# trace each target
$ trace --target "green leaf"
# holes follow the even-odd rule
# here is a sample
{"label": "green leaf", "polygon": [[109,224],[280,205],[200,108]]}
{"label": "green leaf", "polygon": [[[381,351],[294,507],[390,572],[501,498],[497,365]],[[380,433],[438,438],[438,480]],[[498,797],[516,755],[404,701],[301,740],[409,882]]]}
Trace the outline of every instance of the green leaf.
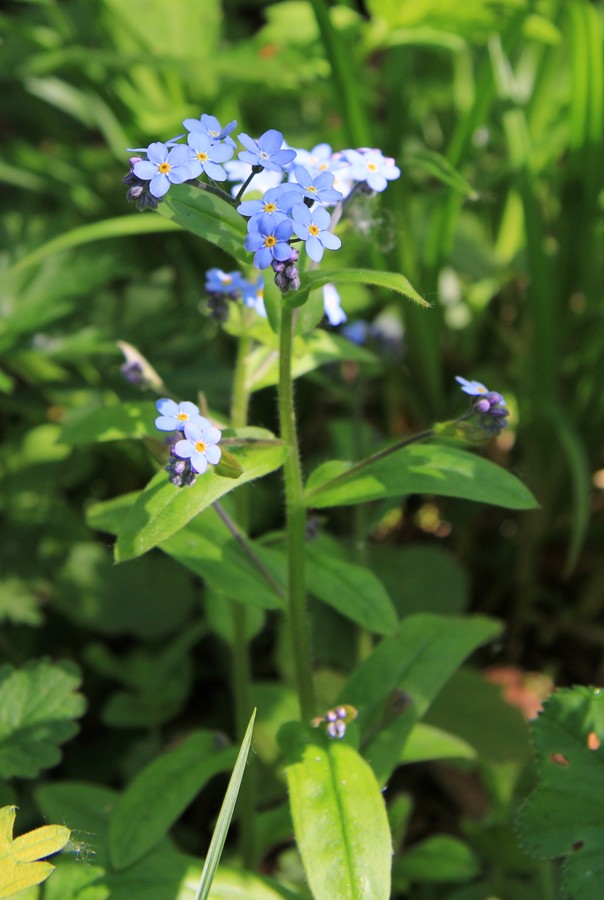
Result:
{"label": "green leaf", "polygon": [[476,750],[464,740],[454,735],[424,723],[417,723],[410,732],[402,751],[400,762],[404,764],[441,759],[475,759],[477,755]]}
{"label": "green leaf", "polygon": [[245,771],[250,750],[256,712],[254,708],[242,742],[212,837],[204,865],[195,900],[207,900],[224,846],[241,784]]}
{"label": "green leaf", "polygon": [[2,712],[0,723],[0,778],[8,779],[15,776],[33,778],[43,769],[56,765],[62,759],[58,746],[74,736],[78,729],[73,719],[82,715],[85,709],[85,701],[82,695],[75,693],[81,681],[77,667],[71,662],[54,663],[44,660],[31,660],[19,671],[8,665],[0,666],[0,708]]}
{"label": "green leaf", "polygon": [[250,266],[252,261],[250,253],[243,248],[247,232],[245,220],[226,199],[222,199],[209,191],[183,184],[173,186],[158,208],[159,213],[194,234],[219,247],[245,266]]}
{"label": "green leaf", "polygon": [[416,168],[425,172],[442,183],[448,186],[466,198],[473,201],[478,199],[479,195],[469,183],[452,165],[446,157],[436,152],[428,150],[421,150],[411,154],[403,160],[403,165],[407,168]]}
{"label": "green leaf", "polygon": [[79,445],[128,439],[139,439],[147,437],[157,439],[158,433],[154,426],[154,421],[157,414],[155,404],[150,402],[127,402],[73,413],[62,429],[60,437],[61,442],[73,445]]}
{"label": "green leaf", "polygon": [[438,546],[415,543],[405,546],[375,542],[368,545],[368,552],[371,568],[379,574],[395,605],[399,618],[403,618],[414,613],[424,612],[457,615],[466,611],[470,598],[470,583],[468,574],[453,554]]}
{"label": "green leaf", "polygon": [[339,702],[354,705],[358,710],[358,725],[367,742],[364,754],[371,762],[379,781],[383,784],[400,761],[405,743],[413,726],[421,719],[440,690],[467,656],[479,646],[496,637],[502,631],[501,623],[485,617],[453,617],[419,614],[403,620],[400,636],[384,639],[351,676],[340,695]]}
{"label": "green leaf", "polygon": [[117,869],[123,869],[138,861],[164,837],[174,823],[195,798],[203,787],[215,774],[229,770],[234,764],[236,756],[234,749],[221,746],[216,734],[206,731],[198,731],[191,734],[176,748],[168,751],[144,768],[135,778],[118,801],[111,819],[109,833],[109,851],[112,864]]}
{"label": "green leaf", "polygon": [[311,474],[306,486],[306,505],[315,508],[355,504],[388,497],[415,494],[428,494],[457,497],[514,509],[533,509],[538,505],[530,491],[513,475],[488,460],[458,448],[436,443],[415,443],[373,461],[366,460],[359,464],[341,461],[332,461],[321,465]]}
{"label": "green leaf", "polygon": [[[262,429],[252,429],[251,433],[252,439],[236,447],[231,444],[230,448],[244,469],[241,477],[237,480],[222,478],[211,468],[190,487],[179,489],[169,482],[164,471],[158,472],[139,496],[127,515],[119,534],[115,550],[116,561],[121,562],[141,555],[169,538],[196,516],[234,488],[274,471],[281,466],[288,452],[288,448],[274,439],[271,433]],[[237,433],[244,439],[250,429],[241,429]]]}
{"label": "green leaf", "polygon": [[586,900],[600,900],[604,891],[604,827],[599,799],[604,791],[604,748],[599,745],[604,739],[604,692],[599,689],[575,687],[557,691],[545,703],[542,711],[531,727],[538,774],[538,786],[520,811],[518,825],[523,849],[532,856],[542,859],[565,857],[564,886],[568,895]]}
{"label": "green leaf", "polygon": [[[371,352],[336,334],[323,330],[319,330],[309,335],[296,337],[294,342],[292,368],[292,377],[297,378],[323,365],[336,362],[355,361],[364,364],[375,364],[379,361]],[[247,379],[246,384],[248,390],[255,391],[278,384],[278,348],[265,345],[253,349],[246,362]]]}
{"label": "green leaf", "polygon": [[5,578],[0,583],[0,623],[8,621],[14,624],[36,626],[42,624],[43,618],[40,609],[40,601],[33,590],[20,578]]}
{"label": "green leaf", "polygon": [[0,898],[3,900],[46,880],[55,868],[51,863],[39,861],[61,850],[69,840],[71,831],[67,827],[56,825],[46,825],[13,839],[13,830],[16,813],[16,806],[0,807]]}
{"label": "green leaf", "polygon": [[431,883],[471,881],[480,873],[480,862],[476,855],[465,842],[448,835],[436,835],[410,848],[395,865],[395,881],[401,880],[405,884],[409,882]]}
{"label": "green leaf", "polygon": [[313,896],[318,900],[364,900],[370,896],[373,900],[387,900],[390,896],[390,877],[392,845],[384,801],[372,770],[352,746],[343,741],[331,740],[323,733],[296,723],[290,723],[281,730],[280,739],[286,758],[285,770],[296,839]]}
{"label": "green leaf", "polygon": [[311,291],[330,283],[357,283],[379,287],[399,293],[421,306],[429,308],[430,304],[422,297],[402,274],[368,269],[342,269],[329,272],[318,271],[305,273],[301,287],[297,292],[286,295],[284,299],[285,304],[292,308],[300,306],[306,302]]}
{"label": "green leaf", "polygon": [[318,551],[310,544],[307,551],[307,583],[310,592],[345,616],[373,633],[390,636],[398,630],[398,620],[395,609],[383,585],[377,577],[369,569],[332,557]]}

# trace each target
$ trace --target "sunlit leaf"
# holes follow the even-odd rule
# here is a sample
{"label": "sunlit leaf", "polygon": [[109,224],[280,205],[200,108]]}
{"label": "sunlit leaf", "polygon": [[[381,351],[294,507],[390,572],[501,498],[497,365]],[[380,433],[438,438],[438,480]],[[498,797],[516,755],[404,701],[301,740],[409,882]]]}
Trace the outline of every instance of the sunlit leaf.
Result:
{"label": "sunlit leaf", "polygon": [[0,807],[0,898],[8,898],[30,887],[41,883],[46,880],[55,868],[51,863],[39,861],[60,851],[70,839],[70,829],[64,826],[54,825],[46,825],[14,838],[13,831],[16,814],[16,806]]}

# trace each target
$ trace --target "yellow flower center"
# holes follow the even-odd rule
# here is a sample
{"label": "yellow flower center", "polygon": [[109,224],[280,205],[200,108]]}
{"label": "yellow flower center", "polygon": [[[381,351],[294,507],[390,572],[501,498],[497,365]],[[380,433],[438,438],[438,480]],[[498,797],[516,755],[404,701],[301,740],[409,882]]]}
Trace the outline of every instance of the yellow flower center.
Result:
{"label": "yellow flower center", "polygon": [[179,412],[177,416],[178,421],[188,421],[189,417],[189,415],[183,412]]}
{"label": "yellow flower center", "polygon": [[205,451],[206,447],[206,445],[202,440],[198,440],[200,441],[195,442],[195,448],[196,452],[201,452]]}
{"label": "yellow flower center", "polygon": [[202,163],[208,160],[208,154],[202,151],[198,151],[200,152],[197,152],[196,156]]}
{"label": "yellow flower center", "polygon": [[306,187],[306,191],[315,193],[316,191],[317,193],[317,188],[313,185],[311,185]]}
{"label": "yellow flower center", "polygon": [[372,163],[368,163],[367,166],[368,170],[373,172],[377,170],[377,168],[376,164]]}
{"label": "yellow flower center", "polygon": [[276,245],[277,241],[274,235],[267,235],[264,242],[265,247],[273,247]]}
{"label": "yellow flower center", "polygon": [[158,167],[158,171],[163,174],[167,174],[171,169],[171,168],[170,164],[166,162],[161,162]]}
{"label": "yellow flower center", "polygon": [[308,230],[311,235],[316,236],[319,234],[319,229],[316,225],[312,224],[313,225],[310,225]]}
{"label": "yellow flower center", "polygon": [[264,209],[265,213],[270,213],[275,212],[277,208],[276,204],[271,202],[267,202],[264,206]]}

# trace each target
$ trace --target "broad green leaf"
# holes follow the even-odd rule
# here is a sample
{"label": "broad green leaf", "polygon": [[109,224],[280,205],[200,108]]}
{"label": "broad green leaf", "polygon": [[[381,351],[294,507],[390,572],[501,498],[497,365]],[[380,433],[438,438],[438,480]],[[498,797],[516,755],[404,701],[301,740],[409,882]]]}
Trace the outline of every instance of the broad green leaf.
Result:
{"label": "broad green leaf", "polygon": [[56,765],[61,759],[59,745],[74,736],[78,728],[73,720],[82,715],[85,709],[85,699],[76,692],[81,680],[77,667],[71,662],[52,663],[46,660],[32,660],[18,671],[8,664],[0,667],[0,778],[8,779],[15,776],[33,778],[43,769]]}
{"label": "broad green leaf", "polygon": [[604,747],[599,746],[604,740],[604,690],[584,687],[557,690],[545,703],[542,711],[531,727],[538,777],[538,786],[520,811],[518,823],[523,849],[532,856],[542,859],[565,857],[564,884],[568,896],[585,900],[599,900],[604,894],[604,828],[600,800],[604,791]]}
{"label": "broad green leaf", "polygon": [[254,709],[244,736],[241,745],[212,837],[204,865],[195,900],[207,900],[224,846],[233,814],[246,767],[252,739],[256,710]]}
{"label": "broad green leaf", "polygon": [[467,656],[479,646],[496,637],[501,631],[501,623],[485,617],[451,617],[426,614],[417,614],[402,621],[400,636],[384,639],[351,676],[340,695],[339,702],[350,704],[358,709],[358,726],[368,742],[364,754],[371,763],[380,783],[384,783],[401,759],[406,741],[413,726],[421,719],[440,690]]}
{"label": "broad green leaf", "polygon": [[42,245],[19,260],[11,269],[8,274],[12,275],[22,271],[39,262],[46,257],[87,243],[108,239],[134,235],[140,235],[178,230],[178,225],[165,219],[150,215],[129,215],[98,222],[80,227],[64,233]]}
{"label": "broad green leaf", "polygon": [[355,504],[388,497],[415,494],[428,494],[457,497],[514,509],[534,509],[537,504],[532,494],[515,476],[486,459],[456,447],[435,443],[419,443],[410,445],[376,460],[357,463],[334,461],[322,464],[311,474],[306,486],[306,505],[315,508]]}
{"label": "broad green leaf", "polygon": [[469,846],[459,839],[448,835],[435,835],[411,847],[395,864],[394,878],[402,888],[410,882],[429,883],[452,882],[463,882],[472,880],[480,873],[481,867],[479,859]]}
{"label": "broad green leaf", "polygon": [[470,586],[468,574],[453,554],[439,546],[415,543],[403,546],[382,542],[371,542],[368,547],[369,561],[372,569],[377,572],[389,593],[400,618],[419,612],[440,613],[448,615],[457,615],[466,611],[470,598]]}
{"label": "broad green leaf", "polygon": [[209,191],[196,188],[190,185],[183,184],[173,186],[164,200],[158,207],[158,211],[161,215],[183,227],[188,231],[219,247],[245,266],[250,266],[252,262],[251,254],[243,248],[247,232],[245,220],[226,199],[222,199]]}
{"label": "broad green leaf", "polygon": [[61,850],[70,839],[70,829],[64,826],[54,825],[46,825],[15,838],[12,836],[16,814],[16,806],[0,807],[0,899],[8,898],[28,888],[41,883],[47,879],[55,868],[52,864],[39,861]]}
{"label": "broad green leaf", "polygon": [[112,863],[116,869],[123,869],[138,861],[164,837],[174,823],[211,777],[220,772],[228,771],[234,764],[236,757],[234,748],[224,748],[214,733],[202,731],[192,733],[176,748],[168,751],[156,759],[141,771],[119,799],[112,815],[109,832],[109,850]]}
{"label": "broad green leaf", "polygon": [[364,900],[370,896],[373,900],[387,900],[390,896],[390,878],[392,847],[389,826],[383,797],[372,770],[352,746],[343,741],[331,740],[321,731],[294,722],[283,727],[280,737],[286,760],[285,770],[296,839],[313,896],[318,900]]}
{"label": "broad green leaf", "polygon": [[302,286],[297,292],[286,295],[284,299],[285,304],[293,308],[300,306],[306,302],[311,291],[330,283],[338,284],[357,283],[379,287],[399,293],[421,306],[426,307],[431,306],[415,289],[408,280],[402,274],[368,269],[341,269],[328,272],[317,271],[306,273],[303,278]]}
{"label": "broad green leaf", "polygon": [[[119,535],[115,550],[117,562],[122,562],[141,555],[169,538],[196,516],[234,488],[274,471],[281,466],[289,449],[274,439],[270,432],[259,429],[251,429],[253,438],[246,443],[229,447],[242,466],[244,472],[238,480],[222,478],[215,473],[212,467],[190,487],[180,489],[171,484],[163,470],[157,473],[137,499],[127,515]],[[247,429],[241,429],[239,433],[244,439]]]}
{"label": "broad green leaf", "polygon": [[454,735],[424,723],[419,722],[413,727],[406,741],[399,762],[406,764],[424,761],[442,759],[475,759],[477,755],[476,750],[464,740]]}
{"label": "broad green leaf", "polygon": [[316,550],[310,544],[307,551],[308,563],[306,567],[308,590],[319,599],[331,606],[343,615],[370,631],[382,635],[391,635],[398,630],[398,621],[395,609],[381,581],[367,568],[334,558]]}
{"label": "broad green leaf", "polygon": [[[323,365],[336,362],[355,361],[364,364],[375,364],[379,361],[371,352],[336,334],[323,330],[319,330],[307,336],[297,336],[294,342],[292,366],[292,376],[297,378]],[[247,378],[245,383],[249,391],[256,391],[278,383],[278,364],[279,354],[278,347],[263,345],[255,348],[250,354],[246,363]]]}
{"label": "broad green leaf", "polygon": [[36,594],[28,585],[26,581],[12,577],[0,580],[0,623],[8,621],[14,624],[36,626],[42,624],[43,618],[40,609],[40,601]]}
{"label": "broad green leaf", "polygon": [[60,439],[63,443],[77,445],[128,439],[153,438],[158,440],[158,432],[153,425],[157,412],[155,404],[150,402],[128,402],[82,411],[77,411],[71,415],[61,431]]}

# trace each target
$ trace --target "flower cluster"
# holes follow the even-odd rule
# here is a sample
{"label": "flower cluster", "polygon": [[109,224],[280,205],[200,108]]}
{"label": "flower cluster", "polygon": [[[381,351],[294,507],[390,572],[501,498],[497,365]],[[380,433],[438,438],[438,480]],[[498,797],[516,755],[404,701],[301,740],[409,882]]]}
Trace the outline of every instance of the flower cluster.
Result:
{"label": "flower cluster", "polygon": [[200,415],[198,407],[189,401],[178,403],[164,397],[155,403],[160,416],[155,419],[155,425],[158,430],[166,432],[176,431],[179,439],[175,440],[170,451],[170,461],[165,468],[169,475],[169,480],[178,487],[189,486],[194,483],[198,475],[204,474],[209,464],[216,465],[221,457],[221,449],[217,445],[221,438],[221,432],[204,417]]}
{"label": "flower cluster", "polygon": [[[259,269],[273,268],[276,282],[282,292],[297,290],[300,284],[297,264],[299,250],[292,244],[301,243],[313,263],[320,263],[325,250],[339,250],[342,241],[333,232],[334,220],[326,207],[340,204],[357,188],[379,193],[401,173],[393,159],[372,148],[348,149],[334,153],[328,144],[318,144],[311,152],[286,146],[281,132],[271,128],[256,139],[244,133],[236,135],[243,148],[233,160],[237,145],[231,135],[237,124],[234,120],[224,127],[214,116],[204,114],[198,119],[184,119],[183,124],[187,132],[163,143],[158,141],[129,152],[141,154],[130,158],[130,171],[124,179],[129,188],[128,197],[141,210],[156,207],[173,184],[198,183],[203,175],[213,183],[229,181],[235,184],[230,195],[223,194],[249,222],[244,247],[254,255],[254,265]],[[249,189],[262,193],[261,199],[246,199]]]}
{"label": "flower cluster", "polygon": [[205,288],[208,295],[210,309],[213,317],[219,321],[224,322],[228,315],[228,301],[242,300],[245,306],[255,309],[260,316],[267,317],[264,302],[264,278],[260,274],[255,282],[247,281],[239,271],[227,273],[217,268],[212,268],[206,272],[206,279]]}
{"label": "flower cluster", "polygon": [[476,398],[472,404],[472,409],[478,416],[480,425],[488,434],[497,435],[507,426],[509,413],[503,396],[499,392],[490,391],[482,383],[475,381],[470,381],[460,376],[456,376],[456,380],[461,386],[461,390],[468,395]]}
{"label": "flower cluster", "polygon": [[339,739],[343,738],[346,732],[347,725],[357,717],[358,713],[357,709],[350,705],[346,704],[327,711],[323,716],[316,717],[311,721],[314,727],[326,726],[326,732],[329,737]]}

